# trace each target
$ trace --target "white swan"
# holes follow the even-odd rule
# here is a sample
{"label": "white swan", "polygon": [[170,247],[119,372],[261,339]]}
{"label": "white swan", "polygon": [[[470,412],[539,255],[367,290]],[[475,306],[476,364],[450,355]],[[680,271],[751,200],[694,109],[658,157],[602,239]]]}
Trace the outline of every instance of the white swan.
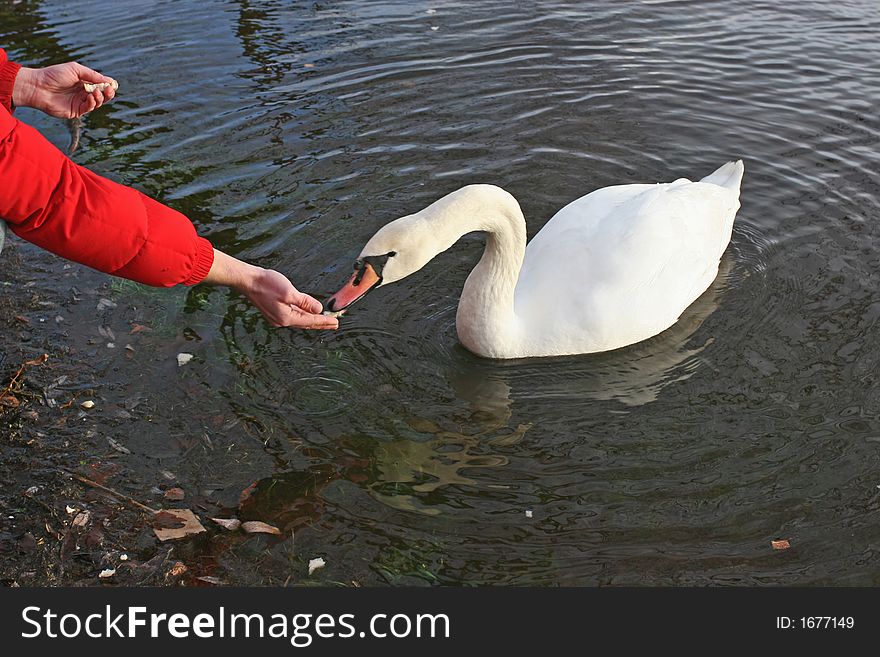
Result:
{"label": "white swan", "polygon": [[739,161],[728,163],[697,183],[683,178],[667,184],[634,184],[606,187],[575,200],[559,210],[526,247],[526,223],[518,203],[509,193],[493,185],[470,185],[446,195],[423,210],[385,225],[367,242],[355,265],[355,272],[346,285],[328,300],[327,311],[337,315],[372,289],[397,281],[416,271],[467,233],[478,230],[488,233],[484,254],[464,284],[455,321],[460,342],[475,354],[493,359],[568,355],[611,350],[645,340],[672,326],[685,309],[707,289],[718,273],[720,259],[730,240],[744,167]]}

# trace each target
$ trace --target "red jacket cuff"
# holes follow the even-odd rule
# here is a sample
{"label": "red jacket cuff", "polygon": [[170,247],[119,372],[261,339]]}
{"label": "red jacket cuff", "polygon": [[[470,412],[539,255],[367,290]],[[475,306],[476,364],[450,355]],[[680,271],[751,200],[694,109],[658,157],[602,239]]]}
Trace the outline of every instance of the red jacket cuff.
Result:
{"label": "red jacket cuff", "polygon": [[197,251],[194,265],[189,277],[183,281],[183,285],[191,286],[201,282],[209,273],[214,261],[214,250],[212,244],[205,238],[199,237],[197,244]]}
{"label": "red jacket cuff", "polygon": [[0,103],[11,113],[14,109],[12,102],[13,87],[16,77],[21,67],[22,66],[14,62],[0,60]]}

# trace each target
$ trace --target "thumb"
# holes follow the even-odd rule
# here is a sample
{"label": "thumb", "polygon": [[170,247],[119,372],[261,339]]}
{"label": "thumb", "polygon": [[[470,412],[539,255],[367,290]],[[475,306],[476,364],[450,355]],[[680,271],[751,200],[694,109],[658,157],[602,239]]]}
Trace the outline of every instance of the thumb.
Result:
{"label": "thumb", "polygon": [[80,80],[94,84],[101,83],[107,83],[112,84],[115,88],[117,85],[116,81],[108,76],[103,75],[93,70],[78,63],[74,62],[73,67],[74,72],[76,73]]}

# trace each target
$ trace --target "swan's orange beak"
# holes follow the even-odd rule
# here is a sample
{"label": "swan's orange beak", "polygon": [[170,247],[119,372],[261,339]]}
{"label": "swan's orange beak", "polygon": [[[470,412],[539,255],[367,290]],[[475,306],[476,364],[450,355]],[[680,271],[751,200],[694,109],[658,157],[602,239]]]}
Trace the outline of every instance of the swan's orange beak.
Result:
{"label": "swan's orange beak", "polygon": [[354,273],[346,284],[329,299],[325,305],[325,313],[341,313],[383,281],[369,262],[361,262],[356,265]]}

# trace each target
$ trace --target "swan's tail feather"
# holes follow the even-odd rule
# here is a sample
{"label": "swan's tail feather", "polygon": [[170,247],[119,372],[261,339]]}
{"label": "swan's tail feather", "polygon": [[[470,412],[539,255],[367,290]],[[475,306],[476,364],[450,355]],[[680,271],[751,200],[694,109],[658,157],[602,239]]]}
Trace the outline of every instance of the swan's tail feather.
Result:
{"label": "swan's tail feather", "polygon": [[739,190],[744,172],[744,166],[741,159],[736,161],[727,163],[708,176],[704,177],[701,182],[714,184],[723,187],[739,192]]}

